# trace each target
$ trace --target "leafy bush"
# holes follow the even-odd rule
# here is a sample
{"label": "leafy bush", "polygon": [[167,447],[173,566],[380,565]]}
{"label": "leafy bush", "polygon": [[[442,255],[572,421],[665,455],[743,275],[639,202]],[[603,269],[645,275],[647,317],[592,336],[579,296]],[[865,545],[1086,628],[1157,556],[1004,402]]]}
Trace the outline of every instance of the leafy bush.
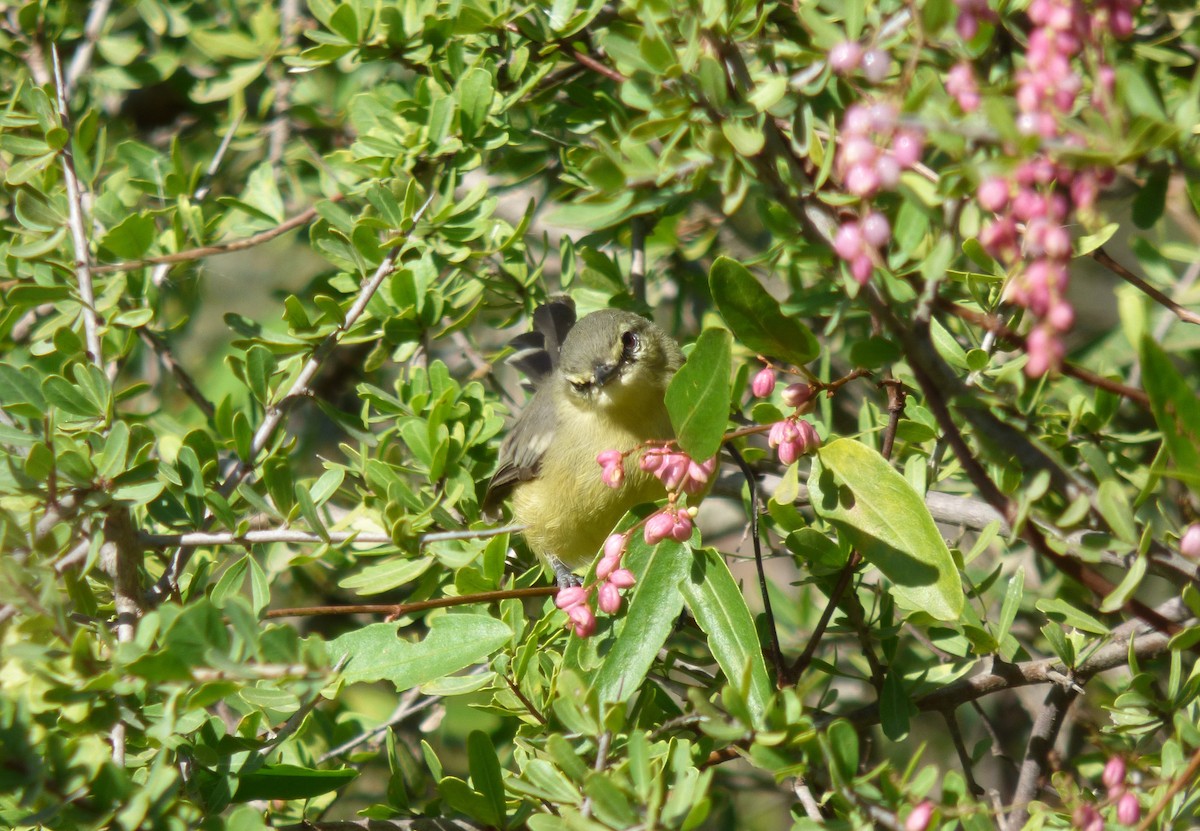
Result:
{"label": "leafy bush", "polygon": [[[1186,827],[1197,812],[1200,501],[1198,84],[1200,29],[1188,4],[1105,0],[736,3],[516,4],[502,0],[197,4],[99,1],[10,5],[4,13],[0,165],[5,179],[0,372],[0,825],[16,828],[349,828],[490,828],[1070,827]],[[507,420],[521,400],[504,348],[542,301],[563,291],[585,311],[612,306],[654,315],[691,353],[668,397],[682,452],[701,462],[723,445],[722,476],[698,514],[638,512],[621,561],[637,581],[586,638],[570,629],[543,571],[512,529],[483,517],[480,504]]]}

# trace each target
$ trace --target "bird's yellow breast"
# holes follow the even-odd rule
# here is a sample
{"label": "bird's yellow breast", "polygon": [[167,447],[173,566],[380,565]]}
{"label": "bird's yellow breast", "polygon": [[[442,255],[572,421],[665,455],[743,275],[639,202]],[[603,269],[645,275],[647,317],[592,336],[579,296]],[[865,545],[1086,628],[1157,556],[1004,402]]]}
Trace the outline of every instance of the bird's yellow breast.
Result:
{"label": "bird's yellow breast", "polygon": [[625,459],[625,482],[619,489],[604,485],[596,455],[607,450],[628,451],[647,439],[669,439],[673,433],[666,410],[660,398],[632,413],[622,406],[623,416],[619,422],[599,408],[584,409],[567,402],[557,408],[556,438],[542,459],[537,477],[516,486],[511,500],[516,521],[527,526],[525,537],[535,554],[554,556],[575,571],[590,563],[617,522],[632,506],[662,498],[666,493],[661,481],[640,469],[636,452]]}

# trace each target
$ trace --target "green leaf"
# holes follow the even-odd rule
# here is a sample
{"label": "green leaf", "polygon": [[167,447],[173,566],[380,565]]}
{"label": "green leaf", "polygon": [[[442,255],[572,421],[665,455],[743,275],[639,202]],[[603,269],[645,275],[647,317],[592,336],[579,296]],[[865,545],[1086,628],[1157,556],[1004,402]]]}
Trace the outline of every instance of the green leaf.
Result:
{"label": "green leaf", "polygon": [[481,68],[476,68],[467,72],[459,82],[458,91],[461,123],[464,136],[470,138],[479,134],[484,127],[494,97],[493,80],[489,72]]}
{"label": "green leaf", "polygon": [[849,784],[857,775],[859,760],[859,743],[856,729],[847,721],[839,719],[829,725],[826,735],[832,764],[829,772],[835,776],[840,776],[841,784]]}
{"label": "green leaf", "polygon": [[741,343],[753,352],[786,360],[798,366],[813,360],[820,352],[819,346],[811,331],[796,319],[783,314],[778,303],[740,263],[725,257],[719,257],[710,269],[709,282],[713,298],[722,317]]}
{"label": "green leaf", "polygon": [[1200,496],[1200,402],[1189,384],[1180,374],[1164,350],[1150,336],[1142,338],[1141,355],[1144,384],[1155,420],[1163,436],[1163,442],[1176,468],[1177,475],[1195,495]]}
{"label": "green leaf", "polygon": [[1112,478],[1100,483],[1097,495],[1097,506],[1100,513],[1118,539],[1131,543],[1137,543],[1137,533],[1132,509],[1128,499],[1120,483]]}
{"label": "green leaf", "polygon": [[269,388],[269,380],[278,365],[271,351],[260,345],[255,345],[248,350],[245,364],[247,382],[256,399],[260,402],[265,404],[269,402],[270,393]]}
{"label": "green leaf", "polygon": [[1170,168],[1164,164],[1153,169],[1133,200],[1131,210],[1133,221],[1138,228],[1147,229],[1156,224],[1163,214],[1166,199]]}
{"label": "green leaf", "polygon": [[1025,574],[1024,567],[1020,566],[1009,580],[1006,590],[997,626],[996,641],[1001,644],[1007,635],[1016,617],[1023,595]]}
{"label": "green leaf", "polygon": [[491,738],[482,731],[476,730],[469,733],[467,742],[469,765],[473,788],[482,794],[490,807],[489,816],[484,818],[489,825],[504,826],[506,813],[504,784],[500,764]]}
{"label": "green leaf", "polygon": [[731,388],[731,334],[725,329],[707,329],[701,334],[687,360],[671,381],[666,392],[665,400],[680,447],[696,460],[707,460],[719,451],[728,417]]}
{"label": "green leaf", "polygon": [[342,672],[346,682],[353,683],[388,680],[395,684],[397,691],[403,691],[462,669],[480,661],[505,644],[512,636],[512,631],[503,622],[484,615],[462,614],[448,614],[435,617],[425,639],[415,642],[400,639],[398,624],[374,624],[336,638],[328,643],[329,654],[335,660],[347,655],[350,659]]}
{"label": "green leaf", "polygon": [[367,567],[358,573],[339,581],[339,587],[355,591],[361,597],[385,592],[411,582],[426,571],[434,561],[432,557],[410,558],[396,556],[390,558],[385,562]]}
{"label": "green leaf", "polygon": [[1042,611],[1054,620],[1090,634],[1101,635],[1109,635],[1109,628],[1093,616],[1073,606],[1062,598],[1040,599],[1035,605],[1038,610]]}
{"label": "green leaf", "polygon": [[135,213],[126,217],[118,224],[109,230],[100,240],[100,245],[123,259],[137,259],[143,256],[149,249],[154,240],[157,230],[153,216]]}
{"label": "green leaf", "polygon": [[741,679],[749,667],[749,690],[748,701],[754,725],[759,728],[774,690],[764,659],[763,650],[754,622],[741,590],[720,553],[711,548],[697,549],[688,577],[680,583],[684,601],[698,624],[707,636],[710,650],[731,683]]}
{"label": "green leaf", "polygon": [[[636,693],[674,626],[684,601],[679,586],[687,576],[692,557],[689,545],[667,540],[652,547],[646,545],[641,534],[634,534],[624,559],[628,568],[638,576],[638,582],[626,595],[627,607],[610,628],[587,639],[572,638],[564,655],[564,666],[579,669],[586,678],[591,669],[599,664],[590,678],[589,686],[602,704],[625,701]],[[588,667],[581,665],[586,659]]]}
{"label": "green leaf", "polygon": [[79,385],[71,383],[61,376],[54,375],[46,377],[42,385],[42,394],[48,403],[74,415],[98,418],[103,414],[96,404],[83,394]]}
{"label": "green leaf", "polygon": [[294,800],[307,799],[336,790],[357,778],[359,772],[350,768],[334,770],[315,770],[294,765],[283,764],[261,768],[251,773],[239,775],[233,800],[239,802],[245,802],[253,800]]}
{"label": "green leaf", "polygon": [[912,696],[905,690],[901,674],[894,667],[888,669],[880,696],[879,704],[880,722],[881,728],[887,738],[892,741],[902,741],[909,733],[910,717],[916,710],[912,703]]}
{"label": "green leaf", "polygon": [[840,439],[818,450],[808,483],[813,511],[845,533],[867,561],[879,568],[891,582],[890,592],[906,608],[923,611],[940,620],[958,620],[964,604],[959,574],[948,549],[921,496],[878,452],[854,440]]}
{"label": "green leaf", "polygon": [[1105,598],[1099,607],[1099,611],[1106,613],[1114,612],[1123,607],[1136,590],[1146,573],[1148,563],[1148,559],[1144,554],[1136,557],[1118,586]]}

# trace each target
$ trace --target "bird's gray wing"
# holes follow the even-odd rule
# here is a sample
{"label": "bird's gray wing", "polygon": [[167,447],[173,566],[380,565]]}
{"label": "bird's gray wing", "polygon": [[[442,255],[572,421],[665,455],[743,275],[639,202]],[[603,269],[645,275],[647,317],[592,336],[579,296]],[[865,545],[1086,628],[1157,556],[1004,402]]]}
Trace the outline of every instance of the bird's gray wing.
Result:
{"label": "bird's gray wing", "polygon": [[484,512],[493,513],[517,483],[534,479],[538,474],[542,458],[554,436],[556,421],[554,403],[548,388],[544,384],[534,396],[514,424],[501,447],[498,468],[490,482],[483,501]]}

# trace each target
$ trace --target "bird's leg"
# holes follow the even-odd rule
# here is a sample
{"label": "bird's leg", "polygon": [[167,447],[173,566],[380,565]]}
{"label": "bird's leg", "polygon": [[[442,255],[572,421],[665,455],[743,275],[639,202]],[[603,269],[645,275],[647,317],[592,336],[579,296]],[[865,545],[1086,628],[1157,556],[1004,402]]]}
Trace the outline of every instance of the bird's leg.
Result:
{"label": "bird's leg", "polygon": [[552,554],[547,554],[547,558],[555,574],[556,581],[560,589],[581,586],[582,582],[581,578],[575,574],[560,560]]}

